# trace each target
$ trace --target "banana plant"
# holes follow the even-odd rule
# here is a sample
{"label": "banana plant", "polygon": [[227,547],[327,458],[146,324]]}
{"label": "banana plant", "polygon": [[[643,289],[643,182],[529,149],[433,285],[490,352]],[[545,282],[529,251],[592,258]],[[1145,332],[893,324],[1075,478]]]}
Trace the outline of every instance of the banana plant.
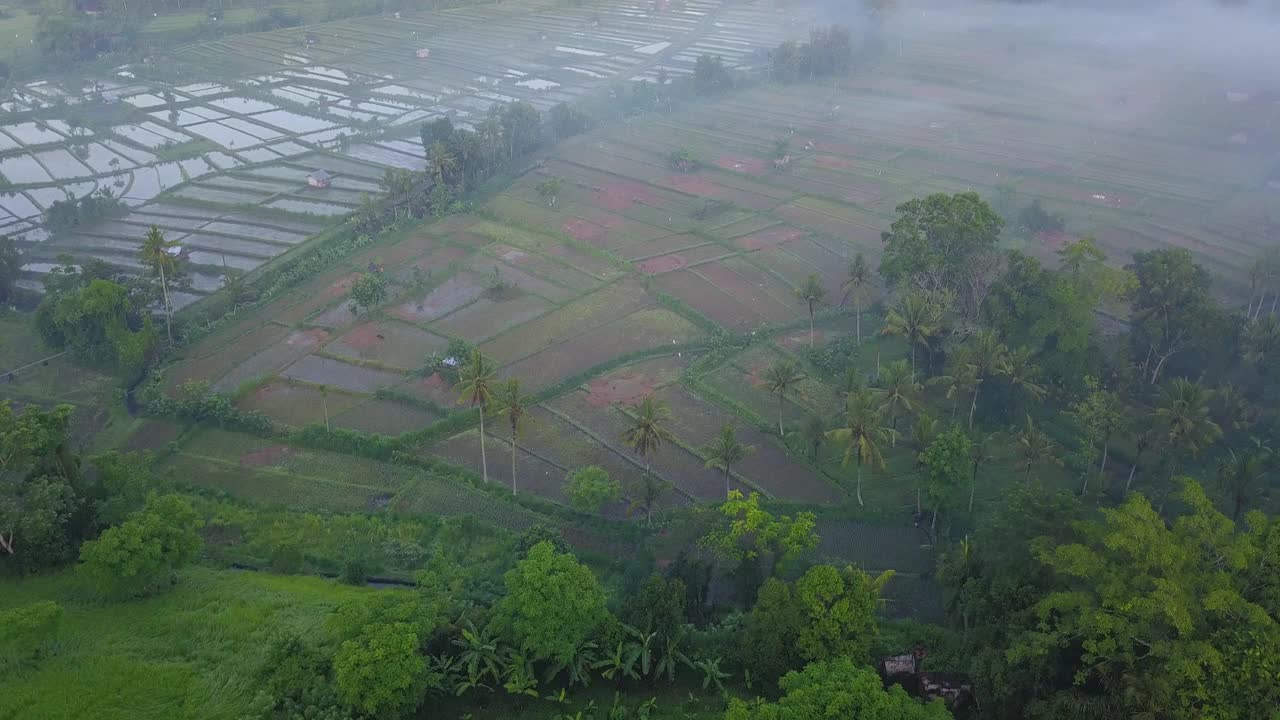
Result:
{"label": "banana plant", "polygon": [[571,686],[579,684],[584,686],[589,685],[591,678],[591,670],[597,658],[596,650],[597,644],[589,640],[576,649],[572,658],[566,662],[559,662],[549,668],[544,677],[544,681],[548,682],[563,671],[567,671]]}
{"label": "banana plant", "polygon": [[459,687],[459,695],[467,689],[481,687],[486,676],[497,682],[501,681],[500,663],[502,656],[497,640],[487,630],[477,630],[471,621],[467,620],[461,631],[462,637],[451,642],[462,650],[458,657],[459,661],[465,670],[467,678]]}
{"label": "banana plant", "polygon": [[689,667],[693,667],[693,663],[679,648],[685,634],[683,629],[667,638],[664,643],[662,655],[654,667],[653,678],[666,674],[669,683],[673,684],[677,665],[682,664]]}
{"label": "banana plant", "polygon": [[524,695],[535,698],[539,697],[532,661],[527,658],[522,652],[510,647],[506,652],[505,661],[506,665],[503,677],[504,681],[503,687],[509,694],[518,695]]}
{"label": "banana plant", "polygon": [[702,686],[705,691],[712,685],[723,695],[725,692],[723,681],[729,678],[730,674],[725,672],[720,669],[721,658],[699,660],[695,662],[694,666],[703,673],[703,681]]}
{"label": "banana plant", "polygon": [[593,663],[592,669],[601,670],[601,675],[607,680],[616,680],[620,682],[625,678],[636,680],[640,678],[636,668],[640,653],[640,647],[634,643],[619,641],[611,653]]}
{"label": "banana plant", "polygon": [[646,634],[628,625],[622,624],[623,629],[635,639],[630,644],[635,651],[640,664],[640,674],[648,677],[651,673],[653,655],[653,646],[657,633],[653,632]]}

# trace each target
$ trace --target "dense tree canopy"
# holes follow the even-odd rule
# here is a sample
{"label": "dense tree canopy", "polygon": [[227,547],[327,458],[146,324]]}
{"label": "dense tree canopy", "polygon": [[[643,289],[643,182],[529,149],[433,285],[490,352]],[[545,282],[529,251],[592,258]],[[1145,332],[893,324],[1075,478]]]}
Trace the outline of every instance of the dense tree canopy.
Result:
{"label": "dense tree canopy", "polygon": [[725,720],[884,720],[947,720],[951,716],[940,702],[924,704],[912,698],[897,684],[886,690],[879,676],[872,669],[860,667],[847,657],[807,665],[803,670],[790,672],[778,683],[785,694],[778,702],[749,704],[737,699],[731,699]]}
{"label": "dense tree canopy", "polygon": [[604,593],[593,573],[570,555],[556,552],[550,543],[544,542],[532,547],[526,556],[506,576],[507,595],[494,607],[494,621],[501,627],[507,628],[520,647],[537,658],[568,663],[584,643],[588,641],[607,617]]}

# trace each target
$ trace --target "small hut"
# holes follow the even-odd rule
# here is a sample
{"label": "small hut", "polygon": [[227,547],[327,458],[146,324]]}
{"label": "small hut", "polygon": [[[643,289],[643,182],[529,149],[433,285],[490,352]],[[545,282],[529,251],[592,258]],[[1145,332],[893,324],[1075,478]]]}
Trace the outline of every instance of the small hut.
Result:
{"label": "small hut", "polygon": [[327,171],[323,169],[319,169],[309,173],[307,177],[308,187],[321,189],[329,187],[333,176]]}

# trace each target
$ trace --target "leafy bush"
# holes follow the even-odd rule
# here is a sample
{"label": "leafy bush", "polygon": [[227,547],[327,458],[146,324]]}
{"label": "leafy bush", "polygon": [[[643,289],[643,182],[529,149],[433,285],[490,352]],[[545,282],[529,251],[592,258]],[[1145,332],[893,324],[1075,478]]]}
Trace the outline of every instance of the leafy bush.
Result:
{"label": "leafy bush", "polygon": [[96,540],[86,542],[82,547],[80,571],[91,581],[102,595],[109,597],[136,597],[154,594],[173,582],[175,571],[195,558],[202,543],[196,531],[204,523],[186,499],[176,495],[167,495],[152,499],[145,508],[120,525],[109,529]]}
{"label": "leafy bush", "polygon": [[616,501],[621,495],[621,488],[618,481],[610,477],[604,469],[598,466],[592,465],[575,470],[566,477],[565,491],[573,508],[585,513],[597,513],[605,503]]}
{"label": "leafy bush", "polygon": [[1044,209],[1039,199],[1035,199],[1019,214],[1018,225],[1033,235],[1040,232],[1049,232],[1060,231],[1065,228],[1065,220],[1061,215],[1049,212]]}
{"label": "leafy bush", "polygon": [[243,411],[236,407],[230,395],[213,392],[207,382],[193,381],[182,384],[178,399],[168,397],[163,390],[162,377],[158,372],[153,374],[152,381],[141,391],[140,396],[144,407],[148,413],[178,418],[201,423],[211,423],[221,428],[249,433],[262,437],[274,435],[275,427],[271,419],[256,411]]}
{"label": "leafy bush", "polygon": [[806,359],[829,377],[842,377],[849,368],[854,366],[859,356],[860,349],[854,336],[843,336],[834,339],[823,346],[806,349]]}

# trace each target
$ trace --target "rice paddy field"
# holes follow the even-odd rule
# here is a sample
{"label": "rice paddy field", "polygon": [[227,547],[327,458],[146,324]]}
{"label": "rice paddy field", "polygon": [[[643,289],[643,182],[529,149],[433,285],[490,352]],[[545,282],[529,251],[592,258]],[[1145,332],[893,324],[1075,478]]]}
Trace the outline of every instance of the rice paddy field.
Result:
{"label": "rice paddy field", "polygon": [[[802,16],[780,27],[770,6],[739,5],[707,0],[687,3],[683,9],[659,12],[629,4],[566,5],[550,0],[519,0],[440,11],[364,17],[272,32],[237,35],[166,51],[162,61],[118,68],[116,74],[82,83],[51,79],[19,84],[0,101],[0,176],[10,191],[0,197],[0,233],[14,237],[24,248],[28,262],[24,285],[37,291],[52,258],[65,254],[136,270],[140,238],[153,223],[181,244],[192,266],[194,283],[173,300],[180,308],[222,285],[228,272],[249,271],[351,213],[366,196],[382,193],[379,181],[387,169],[423,170],[426,162],[416,134],[421,123],[446,115],[465,128],[493,104],[524,100],[545,111],[558,102],[577,100],[614,82],[689,74],[699,53],[717,51],[733,66],[750,65],[753,50],[808,31]],[[42,226],[43,214],[53,202],[106,189],[131,207],[127,217],[79,228],[65,237],[52,237]],[[307,176],[320,169],[334,177],[328,188],[308,188]],[[430,58],[415,57],[425,47]]]}
{"label": "rice paddy field", "polygon": [[[168,388],[199,380],[289,428],[317,423],[403,438],[410,453],[488,473],[491,483],[564,505],[564,478],[577,467],[600,464],[634,497],[646,467],[669,484],[658,510],[723,499],[727,488],[760,493],[781,508],[837,509],[845,518],[826,529],[823,554],[903,573],[903,614],[936,615],[928,554],[912,521],[918,503],[908,444],[887,448],[885,468],[864,471],[863,507],[853,500],[855,472],[830,445],[809,453],[787,447],[775,428],[837,414],[837,383],[805,362],[807,348],[845,340],[856,330],[840,287],[849,257],[861,251],[873,265],[898,203],[933,192],[979,191],[1008,215],[1035,199],[1067,220],[1064,233],[1030,238],[1010,231],[1006,243],[1048,260],[1072,236],[1095,233],[1113,263],[1124,264],[1135,250],[1184,246],[1219,277],[1226,296],[1247,288],[1247,265],[1275,237],[1280,90],[1257,80],[1165,68],[1075,45],[1045,44],[1027,58],[1036,31],[991,27],[979,7],[965,11],[901,12],[887,27],[886,52],[877,62],[833,83],[782,85],[766,83],[593,131],[547,150],[528,172],[469,212],[394,233],[184,350],[164,371]],[[218,288],[218,268],[249,270],[305,241],[373,192],[385,168],[422,168],[415,128],[442,113],[462,124],[492,103],[522,98],[543,110],[612,82],[689,72],[700,53],[718,53],[738,69],[759,61],[754,51],[806,33],[812,18],[763,3],[692,2],[663,15],[624,2],[577,6],[518,0],[492,6],[351,21],[227,39],[183,49],[170,74],[202,72],[226,80],[113,82],[132,119],[88,136],[88,150],[62,154],[69,132],[46,117],[0,126],[0,171],[19,191],[0,199],[38,271],[52,254],[69,252],[128,265],[147,226],[157,224],[184,244],[204,281],[184,301]],[[476,515],[519,530],[549,517],[429,474],[219,431],[183,434],[165,463],[170,471],[210,489],[299,508]],[[517,438],[497,417],[481,429],[459,422],[459,396],[440,361],[457,339],[477,348],[530,395],[531,410]],[[28,225],[61,181],[119,183],[131,214],[58,239]],[[671,440],[649,458],[638,457],[622,439],[637,401],[652,394],[670,410]],[[867,376],[908,352],[902,342],[874,336],[881,320],[873,309],[851,362]],[[703,447],[727,423],[755,450],[729,476],[707,466]],[[978,511],[1016,481],[1011,448],[998,442],[974,492]],[[355,312],[349,299],[352,282],[370,268],[387,268],[389,296],[380,307]],[[762,385],[764,369],[785,358],[798,360],[809,377],[781,402]],[[813,273],[829,291],[815,330],[792,288]],[[322,166],[336,177],[324,192],[306,189],[305,173]],[[681,147],[701,161],[692,173],[672,169],[667,157]],[[625,499],[602,509],[605,519],[635,522]],[[955,414],[954,404],[933,393],[923,403],[942,418]],[[553,204],[536,190],[549,177],[564,181]],[[1046,468],[1048,483],[1075,485],[1065,470]],[[789,163],[773,163],[777,141],[786,140]],[[173,159],[174,148],[198,148],[192,157]],[[1050,83],[1051,69],[1079,82]]]}

